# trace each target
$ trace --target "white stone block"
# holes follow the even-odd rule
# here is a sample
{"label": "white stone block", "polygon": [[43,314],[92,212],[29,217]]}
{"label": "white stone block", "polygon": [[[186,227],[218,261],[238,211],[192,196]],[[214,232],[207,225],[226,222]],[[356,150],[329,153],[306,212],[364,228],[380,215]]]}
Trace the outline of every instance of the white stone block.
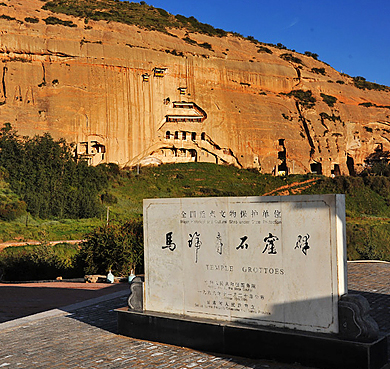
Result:
{"label": "white stone block", "polygon": [[145,310],[234,322],[281,327],[315,332],[338,333],[338,297],[347,292],[346,281],[345,208],[344,195],[314,195],[307,196],[211,198],[153,199],[144,201],[145,263]]}

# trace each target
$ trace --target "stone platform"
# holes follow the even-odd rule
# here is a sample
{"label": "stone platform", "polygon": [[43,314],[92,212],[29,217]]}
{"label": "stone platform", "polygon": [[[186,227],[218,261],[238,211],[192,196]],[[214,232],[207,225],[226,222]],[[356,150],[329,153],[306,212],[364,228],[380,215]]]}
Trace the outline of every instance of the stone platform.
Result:
{"label": "stone platform", "polygon": [[116,309],[118,316],[118,333],[134,338],[167,343],[199,350],[259,359],[272,359],[287,362],[299,362],[305,365],[310,365],[325,369],[333,369],[339,367],[345,369],[381,369],[388,362],[387,347],[387,337],[383,336],[373,342],[366,343],[339,339],[335,336],[290,330],[248,326],[200,318],[192,318],[171,314],[165,314],[145,311],[141,312],[132,311],[127,308]]}
{"label": "stone platform", "polygon": [[[126,290],[122,295],[108,295],[105,301],[90,300],[81,305],[53,310],[0,324],[0,367],[9,368],[124,368],[143,368],[154,369],[165,368],[182,369],[186,368],[201,369],[308,369],[298,363],[284,364],[268,360],[257,360],[228,355],[217,354],[125,337],[117,334],[117,318],[114,309],[125,306],[128,295]],[[363,294],[369,301],[372,308],[372,315],[376,320],[382,333],[386,335],[390,333],[390,264],[380,263],[348,263],[348,287],[351,292]],[[14,300],[14,306],[19,305],[18,311],[22,311],[23,299],[22,294],[19,300]],[[35,298],[35,303],[38,307],[42,301],[38,293]],[[0,302],[6,301],[6,296],[1,293]],[[11,309],[11,303],[7,302]],[[340,366],[335,368],[344,369]]]}

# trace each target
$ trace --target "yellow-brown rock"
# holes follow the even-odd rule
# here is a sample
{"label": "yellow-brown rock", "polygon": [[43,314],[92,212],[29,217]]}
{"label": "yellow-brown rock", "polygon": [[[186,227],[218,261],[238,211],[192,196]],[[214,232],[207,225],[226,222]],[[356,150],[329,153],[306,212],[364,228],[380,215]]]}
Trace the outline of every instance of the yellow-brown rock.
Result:
{"label": "yellow-brown rock", "polygon": [[[112,161],[124,166],[172,162],[207,161],[259,168],[265,173],[304,173],[315,171],[325,174],[348,174],[363,167],[367,156],[377,150],[390,150],[390,92],[356,88],[351,77],[341,74],[329,66],[308,56],[268,46],[272,53],[260,52],[259,44],[231,35],[219,38],[193,33],[186,35],[199,44],[206,42],[212,45],[212,50],[184,42],[185,30],[171,29],[171,35],[116,23],[96,22],[55,14],[59,18],[73,21],[77,26],[46,25],[43,19],[54,14],[41,9],[43,3],[39,0],[3,0],[0,10],[0,48],[1,58],[0,111],[2,123],[9,122],[24,136],[50,132],[55,139],[62,137],[75,144],[77,155],[86,157],[93,164]],[[292,96],[286,96],[293,90],[311,91],[316,104],[309,108]],[[321,93],[338,99],[332,108],[325,103]],[[279,56],[287,52],[300,60],[285,60]],[[26,22],[25,17],[38,17],[39,23]]]}

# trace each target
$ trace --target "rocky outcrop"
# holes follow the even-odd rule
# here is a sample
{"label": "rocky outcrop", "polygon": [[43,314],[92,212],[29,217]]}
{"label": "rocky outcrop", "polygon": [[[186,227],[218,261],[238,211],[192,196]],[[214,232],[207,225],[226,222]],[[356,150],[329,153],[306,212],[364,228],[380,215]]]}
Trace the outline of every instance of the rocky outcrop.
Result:
{"label": "rocky outcrop", "polygon": [[115,162],[123,166],[156,163],[199,161],[226,163],[247,168],[254,167],[265,173],[297,173],[350,174],[363,168],[366,158],[376,150],[390,150],[390,90],[361,89],[356,87],[352,78],[309,56],[231,36],[217,38],[173,28],[167,34],[112,22],[89,21],[58,14],[54,15],[77,26],[49,25],[43,20],[54,14],[41,9],[43,3],[39,0],[5,0],[0,7],[0,51],[1,57],[0,112],[3,122],[10,122],[23,136],[49,132],[56,138],[63,137],[74,144],[77,155],[88,159],[90,163]]}

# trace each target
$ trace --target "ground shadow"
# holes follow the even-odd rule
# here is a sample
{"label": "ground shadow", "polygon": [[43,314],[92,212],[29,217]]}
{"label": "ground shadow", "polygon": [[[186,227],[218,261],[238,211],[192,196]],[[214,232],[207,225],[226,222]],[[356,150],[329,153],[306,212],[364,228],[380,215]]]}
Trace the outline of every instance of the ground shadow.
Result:
{"label": "ground shadow", "polygon": [[[39,286],[39,283],[35,283],[30,286],[4,283],[0,285],[0,323],[1,323],[54,309],[58,309],[69,305],[79,303],[83,301],[100,297],[129,287],[121,285],[108,285],[101,288],[94,288],[89,289],[85,283],[78,286],[66,287],[56,287]],[[51,285],[56,285],[57,283],[51,283]],[[59,286],[61,282],[57,282]]]}

